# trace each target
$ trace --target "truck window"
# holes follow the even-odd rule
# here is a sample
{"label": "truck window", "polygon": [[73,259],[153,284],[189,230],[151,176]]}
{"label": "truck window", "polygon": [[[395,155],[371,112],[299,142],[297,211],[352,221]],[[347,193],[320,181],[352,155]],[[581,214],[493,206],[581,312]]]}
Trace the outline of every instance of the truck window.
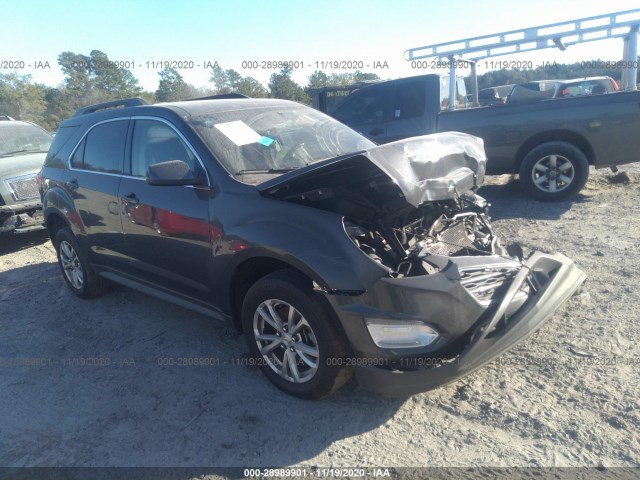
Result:
{"label": "truck window", "polygon": [[[467,106],[466,89],[463,78],[456,78],[456,92],[455,107],[458,108]],[[442,109],[448,108],[449,104],[449,76],[440,76],[440,104]]]}
{"label": "truck window", "polygon": [[425,84],[419,81],[402,84],[397,86],[395,90],[395,102],[393,118],[398,119],[414,118],[423,115],[426,101]]}
{"label": "truck window", "polygon": [[334,118],[349,125],[384,122],[389,119],[392,102],[392,97],[393,91],[391,87],[384,86],[376,88],[365,88],[350,95],[337,107],[333,114]]}

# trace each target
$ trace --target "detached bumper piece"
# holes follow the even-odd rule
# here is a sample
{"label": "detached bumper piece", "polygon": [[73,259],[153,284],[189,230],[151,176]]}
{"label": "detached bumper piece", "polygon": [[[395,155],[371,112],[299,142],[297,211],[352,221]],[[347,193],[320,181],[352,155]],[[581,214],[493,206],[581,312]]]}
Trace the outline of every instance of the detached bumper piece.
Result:
{"label": "detached bumper piece", "polygon": [[[374,366],[359,366],[355,371],[359,384],[365,389],[377,392],[385,396],[402,397],[430,390],[445,385],[471,373],[488,363],[539,329],[563,303],[567,301],[586,279],[586,275],[569,259],[561,254],[553,255],[535,252],[524,264],[520,271],[514,276],[501,301],[494,301],[487,313],[485,321],[475,329],[467,346],[457,357],[440,365],[421,368],[397,370],[381,368]],[[516,312],[511,311],[513,303],[522,293],[524,289],[530,292],[529,297]]]}
{"label": "detached bumper piece", "polygon": [[0,206],[0,233],[12,232],[19,233],[26,233],[32,231],[44,229],[44,220],[40,202],[34,202],[33,204],[21,205],[19,209],[14,209],[8,206]]}

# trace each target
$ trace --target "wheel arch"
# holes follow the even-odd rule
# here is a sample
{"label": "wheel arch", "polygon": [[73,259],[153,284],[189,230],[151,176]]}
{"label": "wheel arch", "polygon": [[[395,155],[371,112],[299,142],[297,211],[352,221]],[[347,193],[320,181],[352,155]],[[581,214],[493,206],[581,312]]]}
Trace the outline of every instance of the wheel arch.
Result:
{"label": "wheel arch", "polygon": [[55,242],[55,238],[58,231],[63,228],[71,228],[71,227],[66,218],[60,212],[54,211],[48,213],[45,218],[45,226],[49,236],[52,242]]}
{"label": "wheel arch", "polygon": [[285,260],[273,257],[261,255],[248,258],[239,262],[233,270],[229,287],[228,298],[230,310],[234,325],[238,332],[242,332],[241,317],[242,304],[249,289],[258,281],[268,275],[280,270],[290,270],[295,272],[305,279],[308,285],[312,285],[314,280],[309,275]]}
{"label": "wheel arch", "polygon": [[515,173],[519,172],[522,162],[529,152],[541,145],[552,142],[562,142],[567,143],[579,149],[584,154],[588,161],[589,165],[595,165],[595,155],[592,145],[582,136],[574,132],[565,130],[554,130],[540,133],[533,136],[526,140],[517,151],[513,170]]}
{"label": "wheel arch", "polygon": [[51,239],[56,239],[52,235],[53,232],[49,229],[50,221],[52,226],[59,225],[59,221],[63,222],[65,226],[71,230],[77,238],[81,237],[85,232],[85,227],[81,217],[73,201],[62,188],[55,186],[46,191],[43,198],[43,215],[45,219],[45,225]]}
{"label": "wheel arch", "polygon": [[[232,274],[227,299],[233,323],[238,333],[242,333],[242,320],[241,316],[242,306],[246,294],[253,285],[261,279],[277,271],[288,271],[299,276],[302,285],[313,288],[314,284],[318,285],[322,288],[326,288],[326,284],[312,272],[308,271],[282,259],[264,255],[246,258],[237,264]],[[323,295],[319,295],[319,299],[329,317],[344,340],[347,336],[329,302]]]}

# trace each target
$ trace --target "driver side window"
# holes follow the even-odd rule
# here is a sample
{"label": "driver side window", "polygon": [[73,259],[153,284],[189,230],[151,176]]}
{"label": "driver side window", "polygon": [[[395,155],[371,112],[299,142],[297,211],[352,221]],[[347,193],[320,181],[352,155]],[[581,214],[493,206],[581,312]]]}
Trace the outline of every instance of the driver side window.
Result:
{"label": "driver side window", "polygon": [[172,128],[160,121],[143,119],[135,122],[132,139],[131,156],[131,175],[137,177],[146,177],[148,167],[151,165],[172,160],[182,160],[188,164],[192,172],[197,172],[197,161],[192,152]]}

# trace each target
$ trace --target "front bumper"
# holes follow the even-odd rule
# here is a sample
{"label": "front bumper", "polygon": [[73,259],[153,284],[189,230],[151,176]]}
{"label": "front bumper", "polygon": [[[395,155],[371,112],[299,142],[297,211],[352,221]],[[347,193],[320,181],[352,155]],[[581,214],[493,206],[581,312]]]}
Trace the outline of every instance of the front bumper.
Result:
{"label": "front bumper", "polygon": [[[563,303],[568,300],[584,281],[587,276],[564,255],[553,255],[536,252],[524,263],[522,268],[514,277],[499,303],[490,307],[478,325],[474,327],[467,344],[458,355],[450,359],[423,367],[411,368],[412,362],[405,363],[409,368],[380,367],[363,362],[355,367],[356,378],[363,388],[388,396],[406,396],[430,390],[445,385],[471,373],[489,362],[540,328]],[[522,290],[523,285],[533,280],[536,285],[536,291],[531,293],[527,301],[516,312],[509,312],[514,299]]]}
{"label": "front bumper", "polygon": [[0,233],[14,232],[17,233],[25,233],[31,231],[44,229],[44,221],[41,204],[39,201],[29,203],[25,203],[14,206],[0,206]]}

